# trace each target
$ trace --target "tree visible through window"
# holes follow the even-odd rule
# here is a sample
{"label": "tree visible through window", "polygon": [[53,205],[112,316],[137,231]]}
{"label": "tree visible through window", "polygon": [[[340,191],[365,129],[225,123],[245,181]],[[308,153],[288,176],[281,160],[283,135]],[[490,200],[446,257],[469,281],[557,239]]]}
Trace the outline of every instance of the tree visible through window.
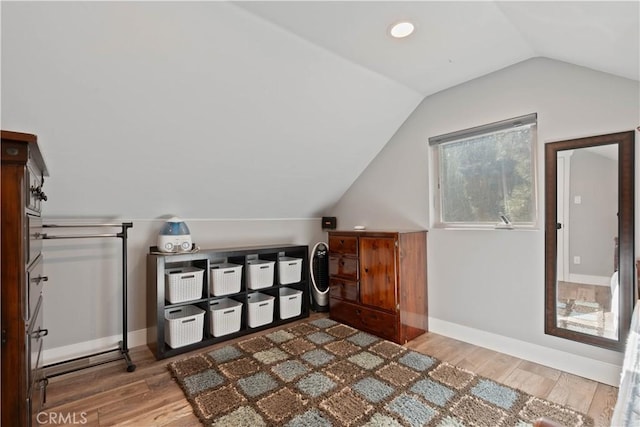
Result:
{"label": "tree visible through window", "polygon": [[440,225],[451,226],[493,226],[497,224],[521,226],[533,226],[536,221],[535,166],[535,114],[532,123],[529,115],[523,117],[430,139],[430,143],[437,152],[438,190],[436,207]]}

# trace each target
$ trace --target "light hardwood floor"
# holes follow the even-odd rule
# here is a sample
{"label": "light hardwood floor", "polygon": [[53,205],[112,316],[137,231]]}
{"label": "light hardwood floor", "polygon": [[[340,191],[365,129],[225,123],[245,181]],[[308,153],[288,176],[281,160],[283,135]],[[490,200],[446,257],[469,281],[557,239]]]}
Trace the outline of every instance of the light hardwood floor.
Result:
{"label": "light hardwood floor", "polygon": [[[126,372],[123,362],[116,362],[52,378],[47,391],[47,402],[40,418],[48,425],[65,425],[106,426],[116,425],[149,426],[196,426],[200,425],[182,391],[170,375],[166,367],[167,363],[203,351],[202,349],[157,362],[150,350],[145,346],[131,349],[130,354],[137,367],[133,373]],[[616,399],[617,388],[609,386],[510,356],[432,333],[427,333],[406,344],[408,347],[545,399],[565,405],[590,415],[594,418],[596,426],[608,426]],[[206,348],[210,350],[230,342],[225,342]],[[326,316],[325,314],[312,314],[311,319]]]}

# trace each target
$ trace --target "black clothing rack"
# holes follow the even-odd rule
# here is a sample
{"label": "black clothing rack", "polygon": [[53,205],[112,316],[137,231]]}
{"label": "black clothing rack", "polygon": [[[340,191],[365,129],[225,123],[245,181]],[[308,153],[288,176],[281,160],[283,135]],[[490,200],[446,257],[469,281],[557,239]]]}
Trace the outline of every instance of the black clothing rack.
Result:
{"label": "black clothing rack", "polygon": [[[130,222],[122,223],[94,224],[43,224],[42,228],[55,229],[86,228],[121,228],[120,232],[115,233],[79,234],[58,234],[50,235],[46,233],[41,234],[41,239],[67,239],[90,238],[120,238],[122,243],[122,340],[115,349],[103,351],[43,366],[45,378],[49,378],[116,361],[123,359],[126,363],[127,372],[133,372],[136,367],[130,358],[127,340],[128,329],[127,324],[127,245],[128,229],[134,225]],[[109,353],[115,352],[119,354],[108,357]]]}

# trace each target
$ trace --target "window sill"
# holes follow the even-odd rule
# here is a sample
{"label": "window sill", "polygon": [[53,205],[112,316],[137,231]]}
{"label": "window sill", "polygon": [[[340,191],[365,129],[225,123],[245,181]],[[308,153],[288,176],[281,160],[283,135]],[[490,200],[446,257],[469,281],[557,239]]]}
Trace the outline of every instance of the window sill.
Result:
{"label": "window sill", "polygon": [[434,224],[433,229],[447,230],[468,231],[540,231],[540,227],[537,225],[513,225],[509,226],[499,225],[489,225],[485,226],[479,225],[470,225],[466,226],[458,225],[454,226],[447,224]]}

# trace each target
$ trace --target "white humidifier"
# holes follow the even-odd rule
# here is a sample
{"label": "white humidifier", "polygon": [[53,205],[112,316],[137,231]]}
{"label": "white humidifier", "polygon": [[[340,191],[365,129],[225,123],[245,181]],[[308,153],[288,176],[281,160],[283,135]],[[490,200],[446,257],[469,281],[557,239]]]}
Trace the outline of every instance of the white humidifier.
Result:
{"label": "white humidifier", "polygon": [[192,248],[192,241],[189,229],[184,221],[177,217],[173,217],[168,219],[160,232],[158,236],[157,246],[160,251],[169,253],[182,252],[189,252]]}

